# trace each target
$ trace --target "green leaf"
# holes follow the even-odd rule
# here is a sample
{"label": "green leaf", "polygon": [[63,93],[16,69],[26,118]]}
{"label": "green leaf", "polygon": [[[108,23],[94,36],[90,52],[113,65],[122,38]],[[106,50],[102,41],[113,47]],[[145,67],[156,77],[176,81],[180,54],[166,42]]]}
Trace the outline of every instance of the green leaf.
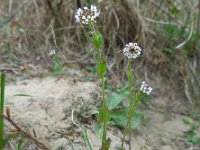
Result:
{"label": "green leaf", "polygon": [[177,11],[177,7],[171,7],[169,10],[171,14],[176,14],[178,10]]}
{"label": "green leaf", "polygon": [[111,119],[114,123],[114,124],[118,126],[123,127],[125,126],[127,121],[126,114],[126,109],[121,109],[119,110],[111,111]]}
{"label": "green leaf", "polygon": [[21,94],[16,94],[12,96],[15,96],[28,97],[34,97],[32,95],[20,93]]}
{"label": "green leaf", "polygon": [[200,143],[200,137],[199,137],[195,135],[187,135],[185,138],[187,141],[195,144]]}
{"label": "green leaf", "polygon": [[133,116],[132,115],[131,126],[132,130],[133,129],[138,127],[140,123],[142,118],[144,118],[144,114],[141,112],[135,112]]}
{"label": "green leaf", "polygon": [[[116,110],[111,112],[111,119],[114,123],[116,125],[121,127],[125,127],[126,125],[127,120],[126,109],[119,109],[121,110]],[[138,127],[141,121],[141,120],[144,116],[144,114],[140,112],[135,112],[133,116],[132,117],[131,124],[131,128],[133,129]]]}
{"label": "green leaf", "polygon": [[102,34],[98,31],[96,31],[92,33],[91,38],[93,44],[95,48],[100,49],[102,47],[103,39]]}
{"label": "green leaf", "polygon": [[86,69],[91,72],[94,72],[96,70],[95,66],[86,66]]}
{"label": "green leaf", "polygon": [[106,63],[103,59],[103,61],[97,65],[97,72],[99,76],[103,75],[105,73],[106,67]]}
{"label": "green leaf", "polygon": [[124,86],[116,90],[120,95],[122,97],[126,97],[126,99],[129,95],[129,87],[127,83],[126,86]]}
{"label": "green leaf", "polygon": [[102,106],[99,113],[99,121],[101,122],[108,123],[110,120],[110,113],[107,107],[108,106]]}
{"label": "green leaf", "polygon": [[196,144],[199,143],[200,143],[200,137],[194,136],[191,138],[191,142]]}
{"label": "green leaf", "polygon": [[95,133],[99,139],[102,139],[103,133],[103,125],[97,124],[96,125],[95,124],[93,128]]}
{"label": "green leaf", "polygon": [[85,146],[87,146],[88,145],[90,150],[94,149],[91,147],[93,147],[88,137],[87,130],[86,129],[81,127],[82,129],[82,133],[81,131],[82,136]]}
{"label": "green leaf", "polygon": [[174,50],[171,48],[166,48],[168,47],[164,48],[163,47],[163,52],[167,54],[172,54]]}
{"label": "green leaf", "polygon": [[21,147],[23,143],[23,140],[22,139],[18,141],[15,147],[17,147],[14,149],[18,150],[21,150]]}
{"label": "green leaf", "polygon": [[4,145],[8,143],[11,139],[16,139],[18,135],[18,133],[16,132],[14,132],[10,134],[5,137],[4,141]]}
{"label": "green leaf", "polygon": [[168,25],[164,25],[164,29],[167,33],[172,34],[175,32],[176,28],[176,26],[171,24],[166,24]]}
{"label": "green leaf", "polygon": [[55,75],[61,74],[60,73],[62,70],[62,66],[60,58],[58,54],[56,53],[53,55],[54,64],[53,68],[54,74]]}
{"label": "green leaf", "polygon": [[110,110],[114,108],[120,104],[122,100],[120,95],[116,93],[115,93],[110,97],[106,97],[106,102],[105,100],[106,104],[106,105],[108,108]]}
{"label": "green leaf", "polygon": [[185,117],[182,119],[182,120],[184,124],[189,125],[191,125],[191,123],[189,119]]}
{"label": "green leaf", "polygon": [[99,112],[96,107],[95,108],[91,110],[91,114],[93,115],[97,115]]}

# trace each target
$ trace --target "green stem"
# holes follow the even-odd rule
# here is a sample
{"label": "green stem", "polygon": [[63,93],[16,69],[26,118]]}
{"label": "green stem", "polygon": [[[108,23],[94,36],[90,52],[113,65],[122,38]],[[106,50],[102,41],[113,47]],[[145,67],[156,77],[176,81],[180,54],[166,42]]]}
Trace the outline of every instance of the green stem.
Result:
{"label": "green stem", "polygon": [[125,137],[127,133],[129,124],[127,120],[126,126],[124,130],[123,137],[122,137],[121,150],[123,150],[124,143],[125,141]]}
{"label": "green stem", "polygon": [[[100,72],[100,75],[102,87],[102,101],[101,108],[105,108],[106,107],[105,100],[105,85],[104,76],[104,72]],[[106,135],[107,137],[106,131],[107,123],[104,119],[103,122],[103,129],[102,144],[102,148],[105,147],[106,143]],[[104,62],[100,49],[101,48],[97,48],[97,47],[100,47],[98,46],[94,46],[96,47],[97,49],[98,59],[101,66]],[[93,31],[97,31],[97,30],[91,20],[89,20],[89,25]]]}
{"label": "green stem", "polygon": [[94,32],[96,30],[94,26],[94,25],[90,19],[88,25],[89,23],[89,25],[92,29]]}
{"label": "green stem", "polygon": [[131,150],[131,120],[129,123],[129,130],[128,128],[129,132],[129,150]]}
{"label": "green stem", "polygon": [[131,149],[131,124],[132,114],[132,110],[135,109],[131,107],[133,107],[133,84],[132,86],[133,80],[133,75],[131,67],[131,61],[132,60],[128,59],[128,66],[127,70],[128,74],[127,74],[129,82],[129,106],[127,116],[127,122],[125,128],[124,133],[122,138],[121,149],[123,149],[125,139],[125,135],[126,137],[128,130],[129,132],[129,150]]}
{"label": "green stem", "polygon": [[105,84],[104,77],[105,76],[101,75],[102,87],[102,105],[105,106]]}
{"label": "green stem", "polygon": [[[128,128],[129,126],[128,132],[129,130],[128,134],[129,132],[129,150],[131,150],[131,122],[132,116],[131,109],[133,106],[133,76],[132,71],[131,73],[129,81],[129,93],[130,93],[129,97],[129,101],[130,105],[129,104],[130,110],[130,115],[128,119],[129,123]],[[133,70],[131,68],[131,62],[129,58],[128,63],[128,69],[131,71]]]}
{"label": "green stem", "polygon": [[106,123],[104,121],[103,126],[103,132],[102,143],[102,147],[106,142],[106,135],[107,137],[106,130]]}
{"label": "green stem", "polygon": [[[102,89],[102,107],[105,107],[105,83],[103,73],[101,75]],[[107,142],[106,141],[106,124],[107,123],[103,122],[103,131],[102,144],[103,146],[103,143]],[[102,59],[100,55],[100,63],[102,63]]]}
{"label": "green stem", "polygon": [[133,103],[133,99],[132,101],[133,97],[133,75],[131,67],[131,62],[129,58],[128,61],[128,69],[130,72],[131,73],[129,77],[129,107],[131,107]]}
{"label": "green stem", "polygon": [[[1,91],[0,96],[0,113],[3,114],[4,108],[4,101],[5,87],[5,75],[3,72],[1,75],[1,89],[0,93]],[[3,117],[1,117],[0,120],[0,149],[2,150],[3,148]]]}
{"label": "green stem", "polygon": [[[102,107],[105,107],[106,103],[105,105],[105,84],[104,77],[103,73],[104,75],[103,71],[101,74],[101,78],[102,90]],[[107,137],[106,130],[106,126],[107,128],[106,123],[104,120],[103,125],[103,130],[102,143],[102,147],[106,142],[106,135]],[[103,63],[103,61],[100,51],[100,49],[98,49],[98,54],[100,63]]]}

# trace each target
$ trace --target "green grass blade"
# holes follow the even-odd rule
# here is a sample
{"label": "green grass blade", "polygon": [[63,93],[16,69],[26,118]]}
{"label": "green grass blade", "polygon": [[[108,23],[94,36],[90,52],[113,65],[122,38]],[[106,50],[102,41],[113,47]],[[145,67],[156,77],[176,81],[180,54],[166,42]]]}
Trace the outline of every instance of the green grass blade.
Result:
{"label": "green grass blade", "polygon": [[84,128],[85,132],[84,130],[85,134],[85,139],[90,149],[91,150],[93,150],[93,147],[88,137],[87,130],[85,129]]}
{"label": "green grass blade", "polygon": [[[4,101],[5,87],[5,75],[3,72],[1,75],[1,82],[0,97],[0,113],[3,114],[4,105]],[[4,149],[3,148],[3,117],[0,117],[0,150]]]}
{"label": "green grass blade", "polygon": [[13,96],[24,97],[34,97],[32,95],[21,93],[17,94],[13,95]]}

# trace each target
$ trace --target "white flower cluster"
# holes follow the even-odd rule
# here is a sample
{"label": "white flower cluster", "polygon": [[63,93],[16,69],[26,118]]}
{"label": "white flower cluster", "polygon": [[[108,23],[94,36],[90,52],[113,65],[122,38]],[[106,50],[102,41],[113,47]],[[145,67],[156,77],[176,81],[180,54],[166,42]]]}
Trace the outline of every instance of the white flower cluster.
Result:
{"label": "white flower cluster", "polygon": [[149,93],[151,93],[153,89],[147,85],[145,81],[143,81],[141,85],[140,90],[141,91],[149,95],[151,94]]}
{"label": "white flower cluster", "polygon": [[124,55],[128,57],[129,58],[133,58],[134,59],[138,57],[140,56],[138,55],[140,55],[142,50],[141,49],[137,44],[138,43],[129,43],[127,44],[126,44],[125,48],[123,50]]}
{"label": "white flower cluster", "polygon": [[89,21],[94,22],[95,22],[96,17],[98,17],[100,13],[97,9],[98,8],[94,5],[91,5],[90,9],[87,7],[83,7],[83,9],[79,8],[77,11],[75,16],[76,22],[79,22],[83,24],[88,24]]}

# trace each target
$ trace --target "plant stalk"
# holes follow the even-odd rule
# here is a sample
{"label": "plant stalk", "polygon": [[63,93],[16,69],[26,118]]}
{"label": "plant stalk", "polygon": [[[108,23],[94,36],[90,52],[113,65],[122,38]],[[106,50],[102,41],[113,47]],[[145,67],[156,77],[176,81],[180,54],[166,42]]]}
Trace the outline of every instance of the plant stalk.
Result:
{"label": "plant stalk", "polygon": [[131,61],[132,60],[128,59],[128,65],[127,72],[128,72],[127,74],[129,82],[129,106],[127,116],[127,121],[126,125],[122,139],[121,148],[121,150],[123,150],[123,148],[125,140],[125,135],[126,137],[128,130],[129,132],[129,150],[131,150],[131,124],[132,114],[132,110],[135,109],[131,107],[133,107],[133,84],[132,86],[133,79],[133,75],[131,67]]}
{"label": "plant stalk", "polygon": [[[4,103],[5,89],[5,78],[6,76],[3,72],[1,75],[1,81],[0,79],[1,85],[0,93],[1,91],[0,96],[0,114],[3,114],[4,110]],[[3,127],[4,121],[3,123],[3,118],[1,115],[0,120],[0,149],[2,150],[3,148]]]}
{"label": "plant stalk", "polygon": [[[104,108],[105,104],[105,83],[103,73],[101,75],[102,89],[102,105]],[[106,144],[106,124],[107,123],[103,122],[103,133],[102,142],[102,146],[105,142]],[[100,57],[99,60],[100,58],[100,63],[102,63],[102,58],[100,52],[100,50],[98,50],[98,52]]]}
{"label": "plant stalk", "polygon": [[128,119],[129,119],[128,122],[129,122],[128,125],[129,130],[128,128],[129,133],[128,131],[129,135],[129,150],[131,150],[131,126],[132,112],[131,114],[132,110],[131,108],[133,107],[133,75],[131,67],[131,62],[129,58],[128,60],[128,68],[131,73],[129,80],[129,91],[130,95],[129,96],[129,104],[130,102],[129,106],[130,108],[129,112],[130,110],[129,115],[130,115]]}
{"label": "plant stalk", "polygon": [[[105,108],[106,107],[105,100],[105,88],[104,73],[105,69],[104,71],[100,71],[99,74],[101,81],[102,95],[102,99],[101,108]],[[95,46],[95,48],[97,48],[97,54],[99,62],[97,62],[101,65],[103,65],[104,61],[101,53],[101,48],[100,48],[102,45],[101,41],[102,40],[98,41],[98,37],[97,40],[96,38],[94,43],[93,43]],[[102,144],[102,150],[105,149],[106,145],[107,147],[106,138],[107,134],[106,133],[107,123],[103,118],[103,129]],[[91,20],[88,21],[89,25],[93,31],[94,32],[96,32],[97,31],[94,25]],[[96,42],[97,42],[96,45],[95,45],[95,43]],[[98,43],[99,41],[101,43]],[[101,38],[101,36],[99,37]]]}

